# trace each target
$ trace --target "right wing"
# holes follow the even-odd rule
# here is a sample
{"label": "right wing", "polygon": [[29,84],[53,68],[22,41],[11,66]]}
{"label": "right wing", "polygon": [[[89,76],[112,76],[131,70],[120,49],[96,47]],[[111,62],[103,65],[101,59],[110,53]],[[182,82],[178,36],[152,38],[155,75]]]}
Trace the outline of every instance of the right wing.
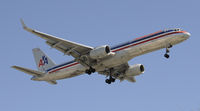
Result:
{"label": "right wing", "polygon": [[91,50],[95,48],[81,44],[77,43],[67,40],[62,39],[48,34],[44,33],[38,31],[27,27],[24,23],[22,19],[21,18],[21,22],[23,26],[23,27],[26,31],[30,32],[42,38],[43,39],[45,39],[47,44],[53,48],[54,48],[64,53],[64,54],[74,56],[72,57],[77,58],[87,53]]}

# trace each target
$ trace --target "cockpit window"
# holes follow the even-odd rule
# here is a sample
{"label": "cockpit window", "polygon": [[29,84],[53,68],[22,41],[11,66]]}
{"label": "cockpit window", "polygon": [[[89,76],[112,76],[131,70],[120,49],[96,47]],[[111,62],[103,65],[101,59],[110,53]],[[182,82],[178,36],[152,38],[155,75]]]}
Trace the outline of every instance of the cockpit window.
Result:
{"label": "cockpit window", "polygon": [[177,31],[181,31],[181,29],[179,28],[173,30]]}
{"label": "cockpit window", "polygon": [[164,32],[168,32],[175,31],[181,31],[181,29],[179,28],[175,28],[177,29],[168,29],[164,30]]}

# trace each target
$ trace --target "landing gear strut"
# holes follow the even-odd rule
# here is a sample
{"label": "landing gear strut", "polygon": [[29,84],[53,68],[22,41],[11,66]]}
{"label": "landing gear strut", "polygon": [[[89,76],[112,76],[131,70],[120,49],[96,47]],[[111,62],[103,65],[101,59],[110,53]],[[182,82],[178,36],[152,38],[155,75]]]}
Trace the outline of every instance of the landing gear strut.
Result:
{"label": "landing gear strut", "polygon": [[168,50],[172,47],[171,43],[170,45],[168,45],[166,49],[166,54],[165,52],[164,57],[168,59],[170,56],[169,54],[170,50]]}
{"label": "landing gear strut", "polygon": [[89,76],[92,72],[93,73],[97,71],[93,68],[91,67],[84,72],[87,73]]}
{"label": "landing gear strut", "polygon": [[115,82],[115,78],[112,77],[112,72],[113,68],[111,68],[109,74],[109,79],[107,79],[104,81],[108,84],[112,84],[110,83]]}

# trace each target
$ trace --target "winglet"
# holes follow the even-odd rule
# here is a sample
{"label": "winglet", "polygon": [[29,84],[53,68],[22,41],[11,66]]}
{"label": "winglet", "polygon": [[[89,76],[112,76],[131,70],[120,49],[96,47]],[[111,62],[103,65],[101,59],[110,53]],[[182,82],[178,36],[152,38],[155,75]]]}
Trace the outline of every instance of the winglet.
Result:
{"label": "winglet", "polygon": [[22,18],[20,20],[22,25],[24,29],[27,28],[27,27],[24,22]]}
{"label": "winglet", "polygon": [[20,20],[22,25],[24,29],[30,32],[32,31],[32,29],[27,27],[22,18]]}

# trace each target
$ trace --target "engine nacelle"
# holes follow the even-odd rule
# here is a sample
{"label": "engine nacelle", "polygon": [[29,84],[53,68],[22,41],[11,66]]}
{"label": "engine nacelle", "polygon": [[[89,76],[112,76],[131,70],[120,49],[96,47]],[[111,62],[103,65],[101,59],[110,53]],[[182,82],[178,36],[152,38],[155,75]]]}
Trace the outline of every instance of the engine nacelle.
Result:
{"label": "engine nacelle", "polygon": [[134,64],[136,65],[129,66],[129,67],[125,74],[127,76],[136,76],[141,74],[144,73],[144,69],[145,70],[143,65],[141,64]]}
{"label": "engine nacelle", "polygon": [[90,51],[89,56],[93,59],[98,59],[108,56],[110,52],[110,47],[106,45],[102,46],[101,46],[94,49]]}

